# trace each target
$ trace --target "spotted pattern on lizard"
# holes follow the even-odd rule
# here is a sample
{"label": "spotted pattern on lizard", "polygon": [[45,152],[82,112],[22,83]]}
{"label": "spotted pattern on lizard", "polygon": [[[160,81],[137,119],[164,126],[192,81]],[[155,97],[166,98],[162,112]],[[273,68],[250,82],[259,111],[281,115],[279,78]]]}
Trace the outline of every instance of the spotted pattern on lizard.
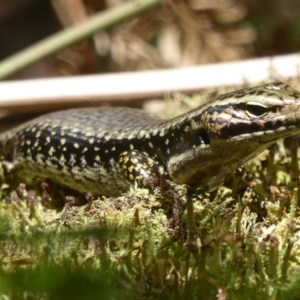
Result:
{"label": "spotted pattern on lizard", "polygon": [[82,193],[91,192],[98,195],[115,196],[127,191],[131,185],[144,186],[156,179],[169,179],[175,183],[212,190],[222,185],[226,176],[278,140],[300,132],[300,94],[285,84],[276,82],[267,85],[247,88],[222,95],[201,106],[170,120],[164,120],[151,116],[140,110],[121,107],[117,108],[97,108],[75,109],[56,112],[42,116],[0,135],[0,151],[1,159],[0,178],[2,182],[13,178],[29,184],[33,179],[42,181],[48,179],[57,184]]}

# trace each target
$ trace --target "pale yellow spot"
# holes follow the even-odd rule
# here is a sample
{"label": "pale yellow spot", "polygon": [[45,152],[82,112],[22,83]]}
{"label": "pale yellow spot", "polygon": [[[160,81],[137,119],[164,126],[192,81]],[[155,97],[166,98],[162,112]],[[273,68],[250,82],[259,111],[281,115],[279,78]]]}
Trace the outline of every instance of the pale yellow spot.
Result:
{"label": "pale yellow spot", "polygon": [[159,174],[162,175],[164,174],[164,168],[163,167],[159,167]]}
{"label": "pale yellow spot", "polygon": [[51,157],[55,152],[55,151],[54,147],[51,147],[48,152],[48,153]]}
{"label": "pale yellow spot", "polygon": [[87,161],[86,161],[85,157],[82,156],[81,159],[81,164],[84,168],[87,164]]}
{"label": "pale yellow spot", "polygon": [[66,157],[65,159],[64,155],[61,155],[59,161],[60,159],[60,162],[64,164],[66,161]]}
{"label": "pale yellow spot", "polygon": [[76,161],[76,158],[75,160],[76,156],[77,155],[71,154],[69,162],[71,165],[74,165]]}

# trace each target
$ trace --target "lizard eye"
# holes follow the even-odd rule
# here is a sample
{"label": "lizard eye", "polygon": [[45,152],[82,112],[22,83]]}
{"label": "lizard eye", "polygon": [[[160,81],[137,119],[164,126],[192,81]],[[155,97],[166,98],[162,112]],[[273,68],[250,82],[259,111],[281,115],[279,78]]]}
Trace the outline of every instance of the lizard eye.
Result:
{"label": "lizard eye", "polygon": [[265,106],[261,104],[256,102],[254,103],[248,102],[246,106],[245,110],[248,116],[251,117],[255,118],[264,116],[268,111],[268,107]]}

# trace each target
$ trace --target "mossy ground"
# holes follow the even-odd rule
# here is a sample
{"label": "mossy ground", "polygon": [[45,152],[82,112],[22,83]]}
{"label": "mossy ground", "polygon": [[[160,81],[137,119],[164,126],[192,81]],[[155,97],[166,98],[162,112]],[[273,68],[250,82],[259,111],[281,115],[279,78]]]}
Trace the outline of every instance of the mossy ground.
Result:
{"label": "mossy ground", "polygon": [[[239,195],[236,190],[236,185],[220,188],[216,193],[210,194],[197,193],[192,196],[184,197],[186,207],[181,220],[172,210],[173,193],[162,193],[158,188],[154,194],[142,189],[133,189],[119,198],[101,198],[80,207],[67,203],[61,212],[43,206],[39,197],[29,197],[24,189],[0,202],[0,294],[3,299],[214,299],[300,299],[300,240],[299,236],[300,218],[299,206],[300,192],[298,160],[298,140],[296,136],[284,142],[279,142],[246,165],[254,178],[245,194]],[[176,98],[180,102],[189,107],[190,98]]]}

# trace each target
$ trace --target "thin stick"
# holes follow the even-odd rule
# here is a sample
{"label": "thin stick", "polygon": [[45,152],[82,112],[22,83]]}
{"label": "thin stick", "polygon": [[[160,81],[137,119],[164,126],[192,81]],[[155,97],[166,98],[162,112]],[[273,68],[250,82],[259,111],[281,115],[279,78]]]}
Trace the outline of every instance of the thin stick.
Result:
{"label": "thin stick", "polygon": [[216,64],[175,69],[117,73],[118,74],[95,75],[45,79],[28,80],[5,82],[0,83],[0,109],[10,112],[22,112],[45,111],[70,107],[93,106],[104,104],[124,105],[144,99],[163,97],[165,92],[182,92],[187,93],[198,92],[202,89],[230,85],[240,85],[244,83],[254,84],[268,79],[277,80],[284,80],[289,77],[299,76],[299,55],[287,55],[270,58],[253,59],[244,61]]}
{"label": "thin stick", "polygon": [[0,63],[0,81],[22,70],[47,57],[54,54],[70,45],[83,40],[91,36],[98,31],[106,29],[123,21],[138,15],[147,10],[148,10],[161,3],[161,0],[141,0],[137,1],[132,1],[123,3],[96,14],[83,23],[63,30],[10,57]]}

